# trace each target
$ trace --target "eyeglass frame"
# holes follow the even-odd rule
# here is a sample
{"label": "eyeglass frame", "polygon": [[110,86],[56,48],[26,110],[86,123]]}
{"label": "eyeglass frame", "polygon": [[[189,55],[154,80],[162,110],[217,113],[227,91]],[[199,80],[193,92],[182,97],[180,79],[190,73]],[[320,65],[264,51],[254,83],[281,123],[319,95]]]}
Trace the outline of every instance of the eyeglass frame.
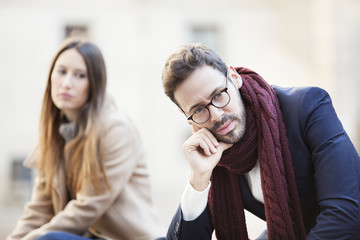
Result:
{"label": "eyeglass frame", "polygon": [[[227,71],[225,80],[226,84],[225,83],[225,88],[217,93],[216,95],[211,98],[210,102],[203,106],[204,107],[199,108],[193,112],[190,116],[187,116],[183,109],[180,107],[181,110],[186,117],[189,122],[190,120],[197,124],[202,124],[207,123],[211,116],[211,113],[209,107],[211,105],[217,108],[223,108],[227,106],[230,103],[231,99],[230,94],[226,91],[228,91],[228,71]],[[205,122],[200,123],[196,122],[193,118],[193,116],[197,110],[202,109],[200,108],[205,108],[209,113],[209,115]],[[223,92],[227,94],[229,98],[228,102],[223,106],[222,107],[218,107],[213,104],[213,101],[216,96],[221,93],[223,93]]]}

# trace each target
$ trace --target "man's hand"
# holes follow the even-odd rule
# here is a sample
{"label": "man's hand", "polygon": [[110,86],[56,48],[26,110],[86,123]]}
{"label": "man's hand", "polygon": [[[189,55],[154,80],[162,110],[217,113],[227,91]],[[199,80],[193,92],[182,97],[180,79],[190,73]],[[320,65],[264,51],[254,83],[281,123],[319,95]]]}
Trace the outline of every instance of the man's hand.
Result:
{"label": "man's hand", "polygon": [[232,144],[227,144],[222,142],[218,142],[211,132],[205,128],[198,128],[192,124],[193,134],[183,145],[185,154],[191,168],[190,182],[194,189],[198,191],[202,191],[207,187],[213,170],[219,161],[224,151],[232,146]]}

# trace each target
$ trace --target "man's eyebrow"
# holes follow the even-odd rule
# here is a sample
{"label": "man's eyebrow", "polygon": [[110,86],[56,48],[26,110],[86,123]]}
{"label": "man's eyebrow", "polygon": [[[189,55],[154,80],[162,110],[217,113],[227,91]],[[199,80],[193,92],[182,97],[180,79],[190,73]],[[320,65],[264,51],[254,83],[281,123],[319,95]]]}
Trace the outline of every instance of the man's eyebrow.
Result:
{"label": "man's eyebrow", "polygon": [[[223,86],[219,86],[217,87],[210,93],[208,98],[211,99],[222,87]],[[199,106],[203,104],[199,103],[198,103],[193,105],[192,105],[188,111],[190,113]]]}

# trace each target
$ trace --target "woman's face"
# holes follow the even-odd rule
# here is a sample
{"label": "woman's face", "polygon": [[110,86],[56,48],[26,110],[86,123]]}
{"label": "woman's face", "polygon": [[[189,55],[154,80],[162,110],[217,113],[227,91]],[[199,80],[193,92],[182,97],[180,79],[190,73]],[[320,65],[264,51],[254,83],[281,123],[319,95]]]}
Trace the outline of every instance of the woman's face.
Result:
{"label": "woman's face", "polygon": [[89,82],[88,78],[86,65],[84,59],[76,49],[72,48],[67,50],[60,54],[55,63],[54,68],[51,74],[51,96],[54,103],[65,115],[70,122],[75,120],[79,110],[86,102],[88,98],[89,92]]}

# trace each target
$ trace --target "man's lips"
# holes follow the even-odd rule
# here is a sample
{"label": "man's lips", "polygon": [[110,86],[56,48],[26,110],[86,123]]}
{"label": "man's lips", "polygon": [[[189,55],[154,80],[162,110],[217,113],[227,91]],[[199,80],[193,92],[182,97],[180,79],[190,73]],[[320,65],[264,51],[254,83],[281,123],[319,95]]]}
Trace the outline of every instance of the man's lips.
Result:
{"label": "man's lips", "polygon": [[216,131],[219,134],[224,135],[231,131],[234,127],[234,121],[232,120],[230,121],[227,123],[226,123]]}

